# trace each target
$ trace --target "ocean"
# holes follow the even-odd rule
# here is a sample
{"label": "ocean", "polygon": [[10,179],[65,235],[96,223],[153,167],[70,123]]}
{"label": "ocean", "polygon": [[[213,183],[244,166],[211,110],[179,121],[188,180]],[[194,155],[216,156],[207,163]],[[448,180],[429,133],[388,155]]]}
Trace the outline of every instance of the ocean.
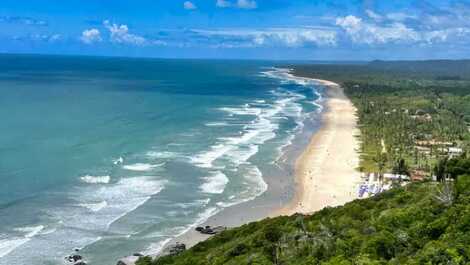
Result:
{"label": "ocean", "polygon": [[228,207],[244,203],[266,195],[270,176],[293,172],[285,152],[309,129],[316,124],[321,108],[321,89],[309,80],[292,77],[286,69],[274,68],[274,62],[262,61],[184,60],[30,55],[0,55],[0,265],[31,265],[67,264],[63,258],[78,248],[90,265],[115,265],[118,258],[137,252],[147,253],[156,251],[172,238],[187,231]]}

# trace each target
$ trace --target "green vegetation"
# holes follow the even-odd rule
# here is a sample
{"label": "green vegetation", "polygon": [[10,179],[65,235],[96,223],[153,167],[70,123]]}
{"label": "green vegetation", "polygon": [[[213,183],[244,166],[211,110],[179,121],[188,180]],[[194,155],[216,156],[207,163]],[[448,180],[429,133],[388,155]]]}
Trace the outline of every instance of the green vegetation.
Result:
{"label": "green vegetation", "polygon": [[449,264],[456,265],[470,264],[470,159],[468,155],[470,151],[470,61],[386,62],[377,61],[369,64],[355,65],[311,65],[295,66],[297,75],[330,80],[341,83],[358,110],[361,145],[361,171],[383,173],[387,171],[407,175],[419,171],[429,175],[434,174],[439,182],[425,181],[397,187],[368,199],[354,201],[340,207],[324,209],[310,216],[298,215],[268,219],[225,231],[177,255],[163,257],[153,260],[147,257],[139,260],[138,265],[216,265],[220,264],[245,265],[295,265],[372,265],[393,264],[428,265]]}
{"label": "green vegetation", "polygon": [[412,62],[388,62],[376,61],[368,64],[356,65],[304,65],[295,67],[295,74],[310,77],[331,80],[342,84],[347,94],[358,110],[359,125],[361,132],[361,159],[360,170],[364,172],[378,172],[385,171],[392,172],[401,163],[411,172],[421,172],[429,175],[439,159],[458,154],[470,152],[470,61],[434,61]]}
{"label": "green vegetation", "polygon": [[402,188],[393,189],[372,198],[352,202],[338,208],[326,208],[310,216],[295,215],[290,217],[280,217],[251,223],[238,228],[225,231],[179,255],[164,257],[154,261],[143,259],[137,265],[189,264],[193,265],[242,264],[294,264],[298,265],[309,264],[419,264],[468,264],[470,260],[470,175],[462,175],[458,179],[454,188],[452,184],[422,183],[415,183]]}

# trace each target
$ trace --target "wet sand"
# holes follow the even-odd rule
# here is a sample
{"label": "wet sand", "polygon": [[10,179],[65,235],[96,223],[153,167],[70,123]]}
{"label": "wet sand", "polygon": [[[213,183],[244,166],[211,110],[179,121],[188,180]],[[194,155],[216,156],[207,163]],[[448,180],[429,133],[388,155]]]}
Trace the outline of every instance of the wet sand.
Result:
{"label": "wet sand", "polygon": [[[324,80],[314,80],[325,87],[326,96],[323,112],[320,116],[322,126],[312,135],[305,136],[305,144],[292,160],[295,173],[290,176],[265,179],[269,187],[265,193],[254,200],[227,208],[210,218],[200,226],[210,225],[215,226],[222,225],[228,227],[234,227],[265,218],[297,213],[312,213],[325,207],[341,205],[357,198],[357,187],[361,177],[356,169],[359,162],[359,156],[357,150],[360,146],[356,137],[359,132],[356,125],[355,108],[348,98],[344,95],[343,90],[340,86],[332,82]],[[192,229],[170,241],[166,245],[181,242],[190,247],[210,237],[199,233]],[[144,254],[155,256],[160,248],[149,251]],[[289,200],[284,198],[289,188],[293,194]]]}
{"label": "wet sand", "polygon": [[[238,226],[253,221],[260,220],[266,217],[273,217],[281,215],[290,215],[296,213],[312,213],[328,206],[338,206],[357,198],[357,189],[361,174],[356,169],[359,164],[359,155],[357,151],[360,146],[356,136],[360,133],[356,125],[356,110],[350,100],[345,96],[342,88],[335,83],[324,80],[314,80],[325,87],[326,99],[324,104],[325,108],[321,116],[321,127],[312,136],[307,146],[295,161],[295,190],[294,196],[290,202],[284,202],[281,206],[282,199],[276,200],[276,196],[281,197],[286,187],[266,178],[270,189],[263,196],[252,201],[227,208],[220,213],[212,217],[202,225],[223,225],[229,227]],[[193,229],[172,241],[184,242],[188,248],[210,236],[200,234]]]}
{"label": "wet sand", "polygon": [[293,200],[273,215],[289,215],[295,213],[312,213],[325,207],[342,205],[357,198],[357,189],[361,174],[356,169],[359,164],[359,148],[357,123],[356,110],[352,103],[345,95],[342,88],[338,84],[324,80],[314,80],[326,87],[327,101],[322,118],[323,122],[319,131],[315,133],[302,155],[298,158],[295,166],[297,191]]}

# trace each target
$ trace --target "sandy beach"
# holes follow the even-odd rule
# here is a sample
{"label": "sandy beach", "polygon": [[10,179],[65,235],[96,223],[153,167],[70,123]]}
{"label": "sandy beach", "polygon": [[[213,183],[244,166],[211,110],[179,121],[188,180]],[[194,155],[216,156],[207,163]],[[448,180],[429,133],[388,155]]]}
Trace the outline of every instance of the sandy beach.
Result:
{"label": "sandy beach", "polygon": [[[271,204],[275,199],[262,196],[252,201],[231,207],[212,217],[202,225],[224,225],[228,227],[232,227],[269,217],[299,213],[312,213],[328,206],[337,206],[358,198],[357,188],[360,180],[360,174],[356,169],[359,164],[359,155],[357,151],[359,148],[357,123],[356,110],[352,103],[345,95],[342,88],[337,84],[326,80],[313,79],[325,88],[325,96],[324,108],[321,118],[321,127],[311,137],[297,158],[293,161],[294,165],[295,189],[293,198],[282,205]],[[174,242],[179,241],[191,246],[209,237],[192,230],[171,241]],[[271,182],[267,179],[270,188],[264,195],[271,194],[271,197],[279,197],[283,189],[278,186],[277,182]]]}
{"label": "sandy beach", "polygon": [[[261,196],[251,201],[230,207],[211,217],[200,226],[209,225],[213,226],[222,225],[230,228],[266,218],[297,213],[312,213],[328,206],[338,206],[357,198],[357,187],[360,180],[360,174],[356,169],[359,162],[359,156],[357,152],[359,145],[356,136],[359,132],[356,126],[355,108],[348,98],[344,95],[343,90],[340,86],[332,82],[324,80],[313,80],[325,87],[325,100],[323,104],[324,110],[320,116],[321,126],[313,135],[305,135],[305,143],[291,162],[293,166],[292,176],[284,176],[285,181],[269,177],[265,179],[269,186],[268,190]],[[210,237],[199,233],[193,228],[169,241],[164,245],[171,245],[177,242],[181,242],[190,247]],[[163,246],[158,244],[145,254],[153,256],[157,255]],[[292,189],[294,194],[290,200],[282,200],[282,194],[288,189]],[[132,264],[136,257],[130,257],[131,260],[125,258],[126,264]]]}
{"label": "sandy beach", "polygon": [[323,124],[319,131],[315,134],[301,156],[297,159],[295,167],[296,177],[296,191],[294,199],[285,207],[279,210],[275,215],[288,215],[296,213],[312,213],[325,207],[342,205],[357,198],[357,186],[360,179],[360,173],[356,170],[359,162],[359,155],[357,151],[359,148],[357,123],[356,110],[352,103],[345,95],[342,88],[337,84],[330,81],[314,79],[320,84],[326,87],[327,100],[322,118]]}

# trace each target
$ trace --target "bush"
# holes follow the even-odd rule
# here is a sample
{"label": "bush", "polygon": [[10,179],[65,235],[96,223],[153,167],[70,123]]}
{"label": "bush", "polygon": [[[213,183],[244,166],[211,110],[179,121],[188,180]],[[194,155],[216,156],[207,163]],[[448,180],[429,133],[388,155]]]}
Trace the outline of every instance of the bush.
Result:
{"label": "bush", "polygon": [[464,195],[469,195],[470,193],[470,175],[461,175],[457,177],[456,186],[457,196]]}
{"label": "bush", "polygon": [[280,228],[276,225],[268,225],[264,230],[264,235],[265,239],[272,243],[274,243],[278,242],[282,235],[281,232]]}
{"label": "bush", "polygon": [[151,265],[152,263],[152,258],[148,256],[143,257],[139,258],[137,262],[136,261],[136,265]]}
{"label": "bush", "polygon": [[395,256],[395,243],[394,237],[392,233],[385,231],[383,231],[373,236],[370,240],[369,239],[366,243],[365,249],[367,253],[371,254],[373,256],[387,260],[389,260]]}
{"label": "bush", "polygon": [[241,244],[237,244],[233,249],[229,251],[228,255],[232,257],[234,257],[242,255],[246,253],[247,253],[249,248],[243,243],[239,243]]}
{"label": "bush", "polygon": [[[156,261],[143,260],[139,265],[271,265],[275,264],[290,265],[330,265],[334,264],[345,265],[391,265],[408,264],[412,265],[453,264],[457,265],[470,264],[470,205],[468,201],[468,177],[463,177],[457,180],[460,194],[451,205],[444,207],[435,200],[435,183],[414,183],[402,188],[391,190],[373,198],[353,201],[341,207],[325,209],[302,219],[297,216],[273,218],[260,221],[256,223],[232,229],[215,236],[176,256],[160,258]],[[358,215],[357,210],[362,211]]]}

